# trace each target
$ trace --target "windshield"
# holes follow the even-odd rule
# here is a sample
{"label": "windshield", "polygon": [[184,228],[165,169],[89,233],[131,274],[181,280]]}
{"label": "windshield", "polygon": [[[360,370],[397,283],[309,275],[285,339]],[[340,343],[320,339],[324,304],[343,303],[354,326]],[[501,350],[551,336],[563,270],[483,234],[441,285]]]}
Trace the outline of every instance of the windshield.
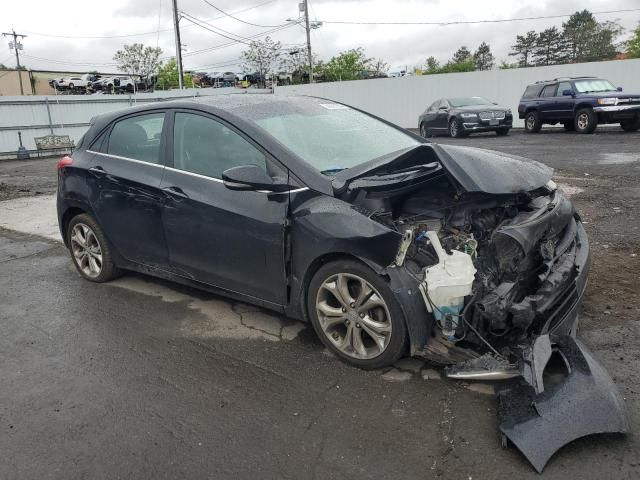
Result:
{"label": "windshield", "polygon": [[479,105],[490,105],[491,103],[490,101],[482,97],[464,97],[462,98],[452,98],[448,99],[448,101],[452,107],[459,107]]}
{"label": "windshield", "polygon": [[577,92],[582,93],[605,92],[616,91],[616,89],[609,81],[600,79],[592,79],[590,80],[585,80],[575,81],[574,84]]}
{"label": "windshield", "polygon": [[312,99],[283,103],[281,109],[275,108],[261,112],[253,121],[305,161],[322,173],[331,175],[381,156],[421,144],[411,136],[368,115],[328,100]]}

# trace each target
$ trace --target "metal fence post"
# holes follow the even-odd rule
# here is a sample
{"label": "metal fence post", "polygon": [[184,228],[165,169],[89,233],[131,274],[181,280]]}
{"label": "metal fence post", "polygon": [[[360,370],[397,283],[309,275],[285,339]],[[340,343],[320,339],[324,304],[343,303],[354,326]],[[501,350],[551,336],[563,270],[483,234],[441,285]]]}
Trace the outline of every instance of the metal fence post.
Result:
{"label": "metal fence post", "polygon": [[54,132],[53,129],[51,113],[48,97],[45,97],[45,103],[48,116],[48,120],[50,132],[53,136]]}

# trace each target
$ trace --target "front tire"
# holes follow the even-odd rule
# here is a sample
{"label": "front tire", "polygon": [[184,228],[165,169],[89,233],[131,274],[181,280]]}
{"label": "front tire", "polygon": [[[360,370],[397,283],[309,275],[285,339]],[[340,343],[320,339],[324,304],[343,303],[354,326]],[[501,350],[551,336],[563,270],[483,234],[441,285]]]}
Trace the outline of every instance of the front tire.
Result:
{"label": "front tire", "polygon": [[531,111],[526,114],[525,119],[525,130],[529,133],[539,133],[542,127],[542,123],[540,119],[537,111]]}
{"label": "front tire", "polygon": [[307,293],[307,306],[312,325],[323,344],[345,362],[364,369],[375,369],[391,365],[407,352],[408,336],[403,313],[394,294],[385,280],[368,267],[358,262],[349,260],[341,260],[326,264],[317,271],[310,283]]}
{"label": "front tire", "polygon": [[634,132],[640,129],[640,117],[634,120],[625,120],[621,122],[620,123],[621,128],[626,132]]}
{"label": "front tire", "polygon": [[449,123],[449,133],[452,138],[460,138],[465,136],[464,128],[461,121],[456,118],[452,118]]}
{"label": "front tire", "polygon": [[87,214],[81,214],[72,218],[67,229],[67,243],[75,266],[81,276],[87,280],[98,283],[106,282],[118,276],[119,272],[113,260],[111,248],[104,234],[93,218]]}
{"label": "front tire", "polygon": [[579,110],[576,114],[574,123],[576,132],[583,134],[590,134],[594,132],[597,126],[598,121],[597,118],[597,114],[590,108],[584,108]]}

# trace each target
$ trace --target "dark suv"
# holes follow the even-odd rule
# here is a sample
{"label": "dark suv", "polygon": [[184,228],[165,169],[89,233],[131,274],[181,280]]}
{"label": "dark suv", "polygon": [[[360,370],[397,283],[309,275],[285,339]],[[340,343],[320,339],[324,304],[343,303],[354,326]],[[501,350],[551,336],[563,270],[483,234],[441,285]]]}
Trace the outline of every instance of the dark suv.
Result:
{"label": "dark suv", "polygon": [[518,108],[519,118],[525,120],[525,131],[535,133],[539,132],[543,124],[563,124],[566,130],[581,133],[593,133],[598,124],[619,123],[624,131],[632,132],[640,129],[640,94],[621,94],[622,88],[613,86],[608,80],[591,77],[571,77],[537,82],[527,87],[520,101]]}

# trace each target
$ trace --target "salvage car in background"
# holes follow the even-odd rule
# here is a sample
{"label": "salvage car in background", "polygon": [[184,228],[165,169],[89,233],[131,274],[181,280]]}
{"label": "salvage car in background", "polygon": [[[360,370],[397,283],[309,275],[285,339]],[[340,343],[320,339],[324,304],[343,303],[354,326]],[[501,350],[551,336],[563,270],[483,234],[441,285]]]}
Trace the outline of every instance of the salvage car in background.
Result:
{"label": "salvage car in background", "polygon": [[609,376],[575,335],[589,267],[589,244],[581,222],[571,203],[551,181],[552,170],[541,164],[509,155],[460,146],[438,146],[364,112],[325,99],[244,94],[151,104],[96,117],[73,153],[58,162],[57,210],[61,234],[79,273],[91,282],[107,282],[123,270],[134,270],[207,289],[311,323],[323,343],[340,358],[361,368],[381,368],[409,353],[448,367],[447,376],[462,379],[510,379],[510,384],[500,393],[501,430],[540,472],[553,453],[571,440],[592,433],[625,431],[627,426],[621,397]]}
{"label": "salvage car in background", "polygon": [[419,118],[418,125],[422,137],[428,137],[440,134],[448,134],[452,137],[458,138],[474,133],[494,131],[498,136],[507,135],[512,125],[513,116],[509,108],[499,106],[482,97],[461,97],[457,98],[443,98],[433,102]]}
{"label": "salvage car in background", "polygon": [[532,133],[538,133],[544,124],[554,125],[558,123],[563,124],[565,130],[588,134],[593,133],[599,124],[619,123],[623,131],[632,132],[640,130],[640,94],[623,94],[621,87],[615,87],[607,80],[594,77],[564,77],[546,81],[541,81],[528,86],[523,94],[518,107],[519,118],[525,119],[525,131]]}

